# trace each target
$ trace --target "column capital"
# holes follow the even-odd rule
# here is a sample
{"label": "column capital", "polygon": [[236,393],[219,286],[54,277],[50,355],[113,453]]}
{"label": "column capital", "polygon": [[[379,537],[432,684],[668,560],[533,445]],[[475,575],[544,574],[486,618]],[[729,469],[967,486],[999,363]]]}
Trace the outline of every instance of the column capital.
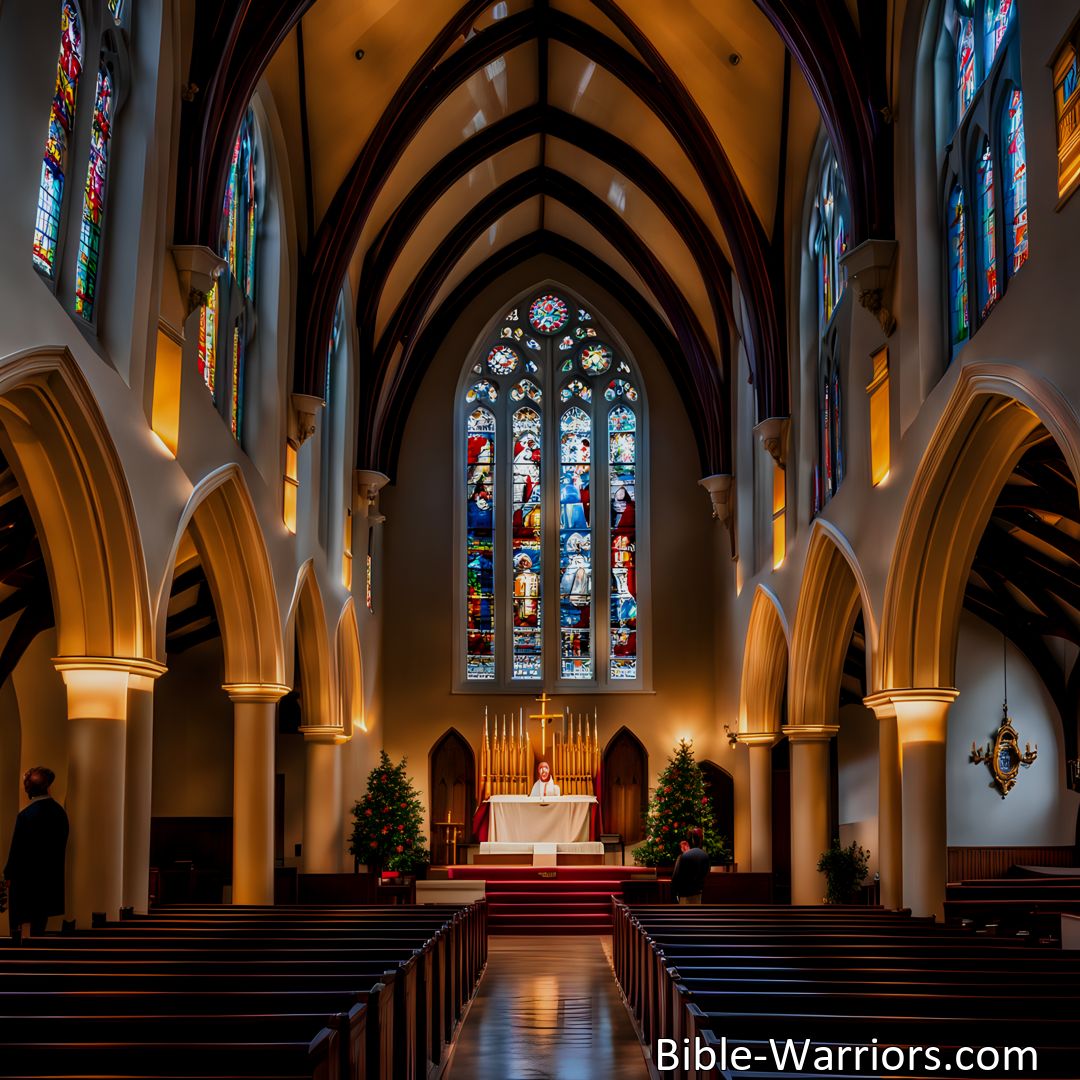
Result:
{"label": "column capital", "polygon": [[776,745],[780,740],[782,736],[780,732],[741,732],[737,734],[737,741],[749,747],[763,747],[770,748]]}
{"label": "column capital", "polygon": [[806,741],[825,741],[831,738],[839,732],[839,725],[817,724],[804,724],[802,725],[786,725],[781,728],[782,732],[791,742]]}
{"label": "column capital", "polygon": [[901,744],[924,742],[944,742],[946,735],[946,720],[949,707],[959,694],[958,689],[945,687],[923,687],[919,688],[895,688],[882,691],[864,699],[864,703],[875,712],[879,719],[885,719],[895,716]]}
{"label": "column capital", "polygon": [[343,728],[330,726],[306,726],[300,725],[299,732],[303,735],[305,743],[310,743],[326,745],[341,745],[349,741],[349,736],[345,735]]}
{"label": "column capital", "polygon": [[132,658],[105,656],[59,656],[52,659],[55,668],[63,677],[67,672],[84,671],[97,671],[119,673],[151,679],[156,679],[167,671],[166,665],[144,658]]}
{"label": "column capital", "polygon": [[222,688],[234,703],[274,703],[291,691],[289,687],[279,684],[240,683],[223,684]]}

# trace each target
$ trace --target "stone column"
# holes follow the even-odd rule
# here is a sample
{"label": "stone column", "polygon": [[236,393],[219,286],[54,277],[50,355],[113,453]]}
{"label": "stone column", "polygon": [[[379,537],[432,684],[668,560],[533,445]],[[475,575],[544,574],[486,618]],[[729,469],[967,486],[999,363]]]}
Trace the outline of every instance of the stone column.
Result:
{"label": "stone column", "polygon": [[154,679],[165,670],[160,668],[147,674],[131,674],[128,687],[124,798],[124,854],[123,905],[141,913],[148,911],[153,752],[153,701]]}
{"label": "stone column", "polygon": [[288,689],[282,685],[230,684],[223,686],[234,704],[233,856],[232,901],[238,904],[272,904],[274,899],[274,793],[275,769],[276,703]]}
{"label": "stone column", "polygon": [[895,706],[888,693],[872,695],[864,699],[864,705],[873,710],[879,722],[879,741],[878,854],[880,902],[885,908],[896,909],[903,907],[902,790],[900,749]]}
{"label": "stone column", "polygon": [[773,819],[772,814],[772,750],[781,737],[774,733],[739,733],[738,740],[748,747],[749,767],[751,852],[750,871],[757,873],[772,872]]}
{"label": "stone column", "polygon": [[106,657],[61,657],[53,661],[66,686],[69,738],[69,770],[66,806],[70,827],[67,860],[67,908],[79,927],[89,927],[94,914],[101,914],[111,920],[118,919],[123,896],[125,748],[129,671],[126,662]]}
{"label": "stone column", "polygon": [[917,916],[933,915],[942,919],[947,873],[947,821],[945,756],[948,708],[959,692],[950,688],[917,688],[888,691],[895,705],[902,768],[903,902]]}
{"label": "stone column", "polygon": [[342,746],[346,740],[340,728],[301,728],[305,740],[306,766],[302,851],[304,873],[341,873],[344,854],[344,822],[342,816]]}
{"label": "stone column", "polygon": [[782,729],[791,744],[791,871],[792,904],[820,904],[826,889],[824,878],[817,869],[818,858],[831,844],[829,813],[830,790],[829,777],[829,741],[840,729],[835,725],[789,725]]}

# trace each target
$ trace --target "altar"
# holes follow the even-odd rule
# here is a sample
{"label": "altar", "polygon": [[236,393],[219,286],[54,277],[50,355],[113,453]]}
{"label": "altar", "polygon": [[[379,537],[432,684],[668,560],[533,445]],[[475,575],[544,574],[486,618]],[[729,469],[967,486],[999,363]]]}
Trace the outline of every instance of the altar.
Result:
{"label": "altar", "polygon": [[488,801],[490,805],[490,822],[487,840],[492,843],[511,844],[575,844],[589,841],[593,808],[597,805],[597,797],[590,795],[566,795],[545,800],[523,795],[491,795]]}

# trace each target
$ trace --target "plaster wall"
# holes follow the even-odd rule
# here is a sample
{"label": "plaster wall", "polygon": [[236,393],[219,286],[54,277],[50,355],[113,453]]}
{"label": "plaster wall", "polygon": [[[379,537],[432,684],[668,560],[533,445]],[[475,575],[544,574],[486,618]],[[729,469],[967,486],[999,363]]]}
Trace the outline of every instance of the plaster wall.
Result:
{"label": "plaster wall", "polygon": [[1056,709],[1041,679],[1027,660],[1010,642],[1006,650],[1009,708],[1022,750],[1027,742],[1038,747],[1038,759],[1029,767],[1022,767],[1014,788],[1002,799],[986,764],[974,765],[969,760],[972,743],[984,748],[993,740],[1002,718],[1002,636],[990,625],[966,612],[962,613],[957,662],[957,683],[960,694],[949,710],[946,767],[948,799],[948,843],[952,846],[1072,845],[1075,840],[1080,794],[1064,788],[1065,757],[1061,724]]}

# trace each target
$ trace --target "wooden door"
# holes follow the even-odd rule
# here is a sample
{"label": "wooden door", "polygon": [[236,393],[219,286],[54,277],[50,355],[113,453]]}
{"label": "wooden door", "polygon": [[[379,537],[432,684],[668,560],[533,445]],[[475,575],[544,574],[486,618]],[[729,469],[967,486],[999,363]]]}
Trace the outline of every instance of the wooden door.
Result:
{"label": "wooden door", "polygon": [[638,739],[624,726],[609,742],[603,754],[602,795],[603,828],[606,833],[621,835],[623,842],[628,845],[643,839],[645,834],[644,823],[648,797],[648,759],[646,751]]}
{"label": "wooden door", "polygon": [[707,794],[710,800],[719,835],[725,838],[727,850],[733,859],[734,847],[734,783],[730,774],[725,770],[711,761],[706,760],[699,763],[703,775]]}
{"label": "wooden door", "polygon": [[430,806],[432,826],[431,840],[433,860],[442,861],[446,855],[442,838],[445,830],[436,830],[433,823],[447,820],[448,813],[451,821],[463,823],[458,835],[459,843],[469,843],[472,837],[471,824],[473,814],[476,809],[475,794],[476,770],[474,753],[470,745],[456,729],[450,728],[436,743],[430,754]]}

